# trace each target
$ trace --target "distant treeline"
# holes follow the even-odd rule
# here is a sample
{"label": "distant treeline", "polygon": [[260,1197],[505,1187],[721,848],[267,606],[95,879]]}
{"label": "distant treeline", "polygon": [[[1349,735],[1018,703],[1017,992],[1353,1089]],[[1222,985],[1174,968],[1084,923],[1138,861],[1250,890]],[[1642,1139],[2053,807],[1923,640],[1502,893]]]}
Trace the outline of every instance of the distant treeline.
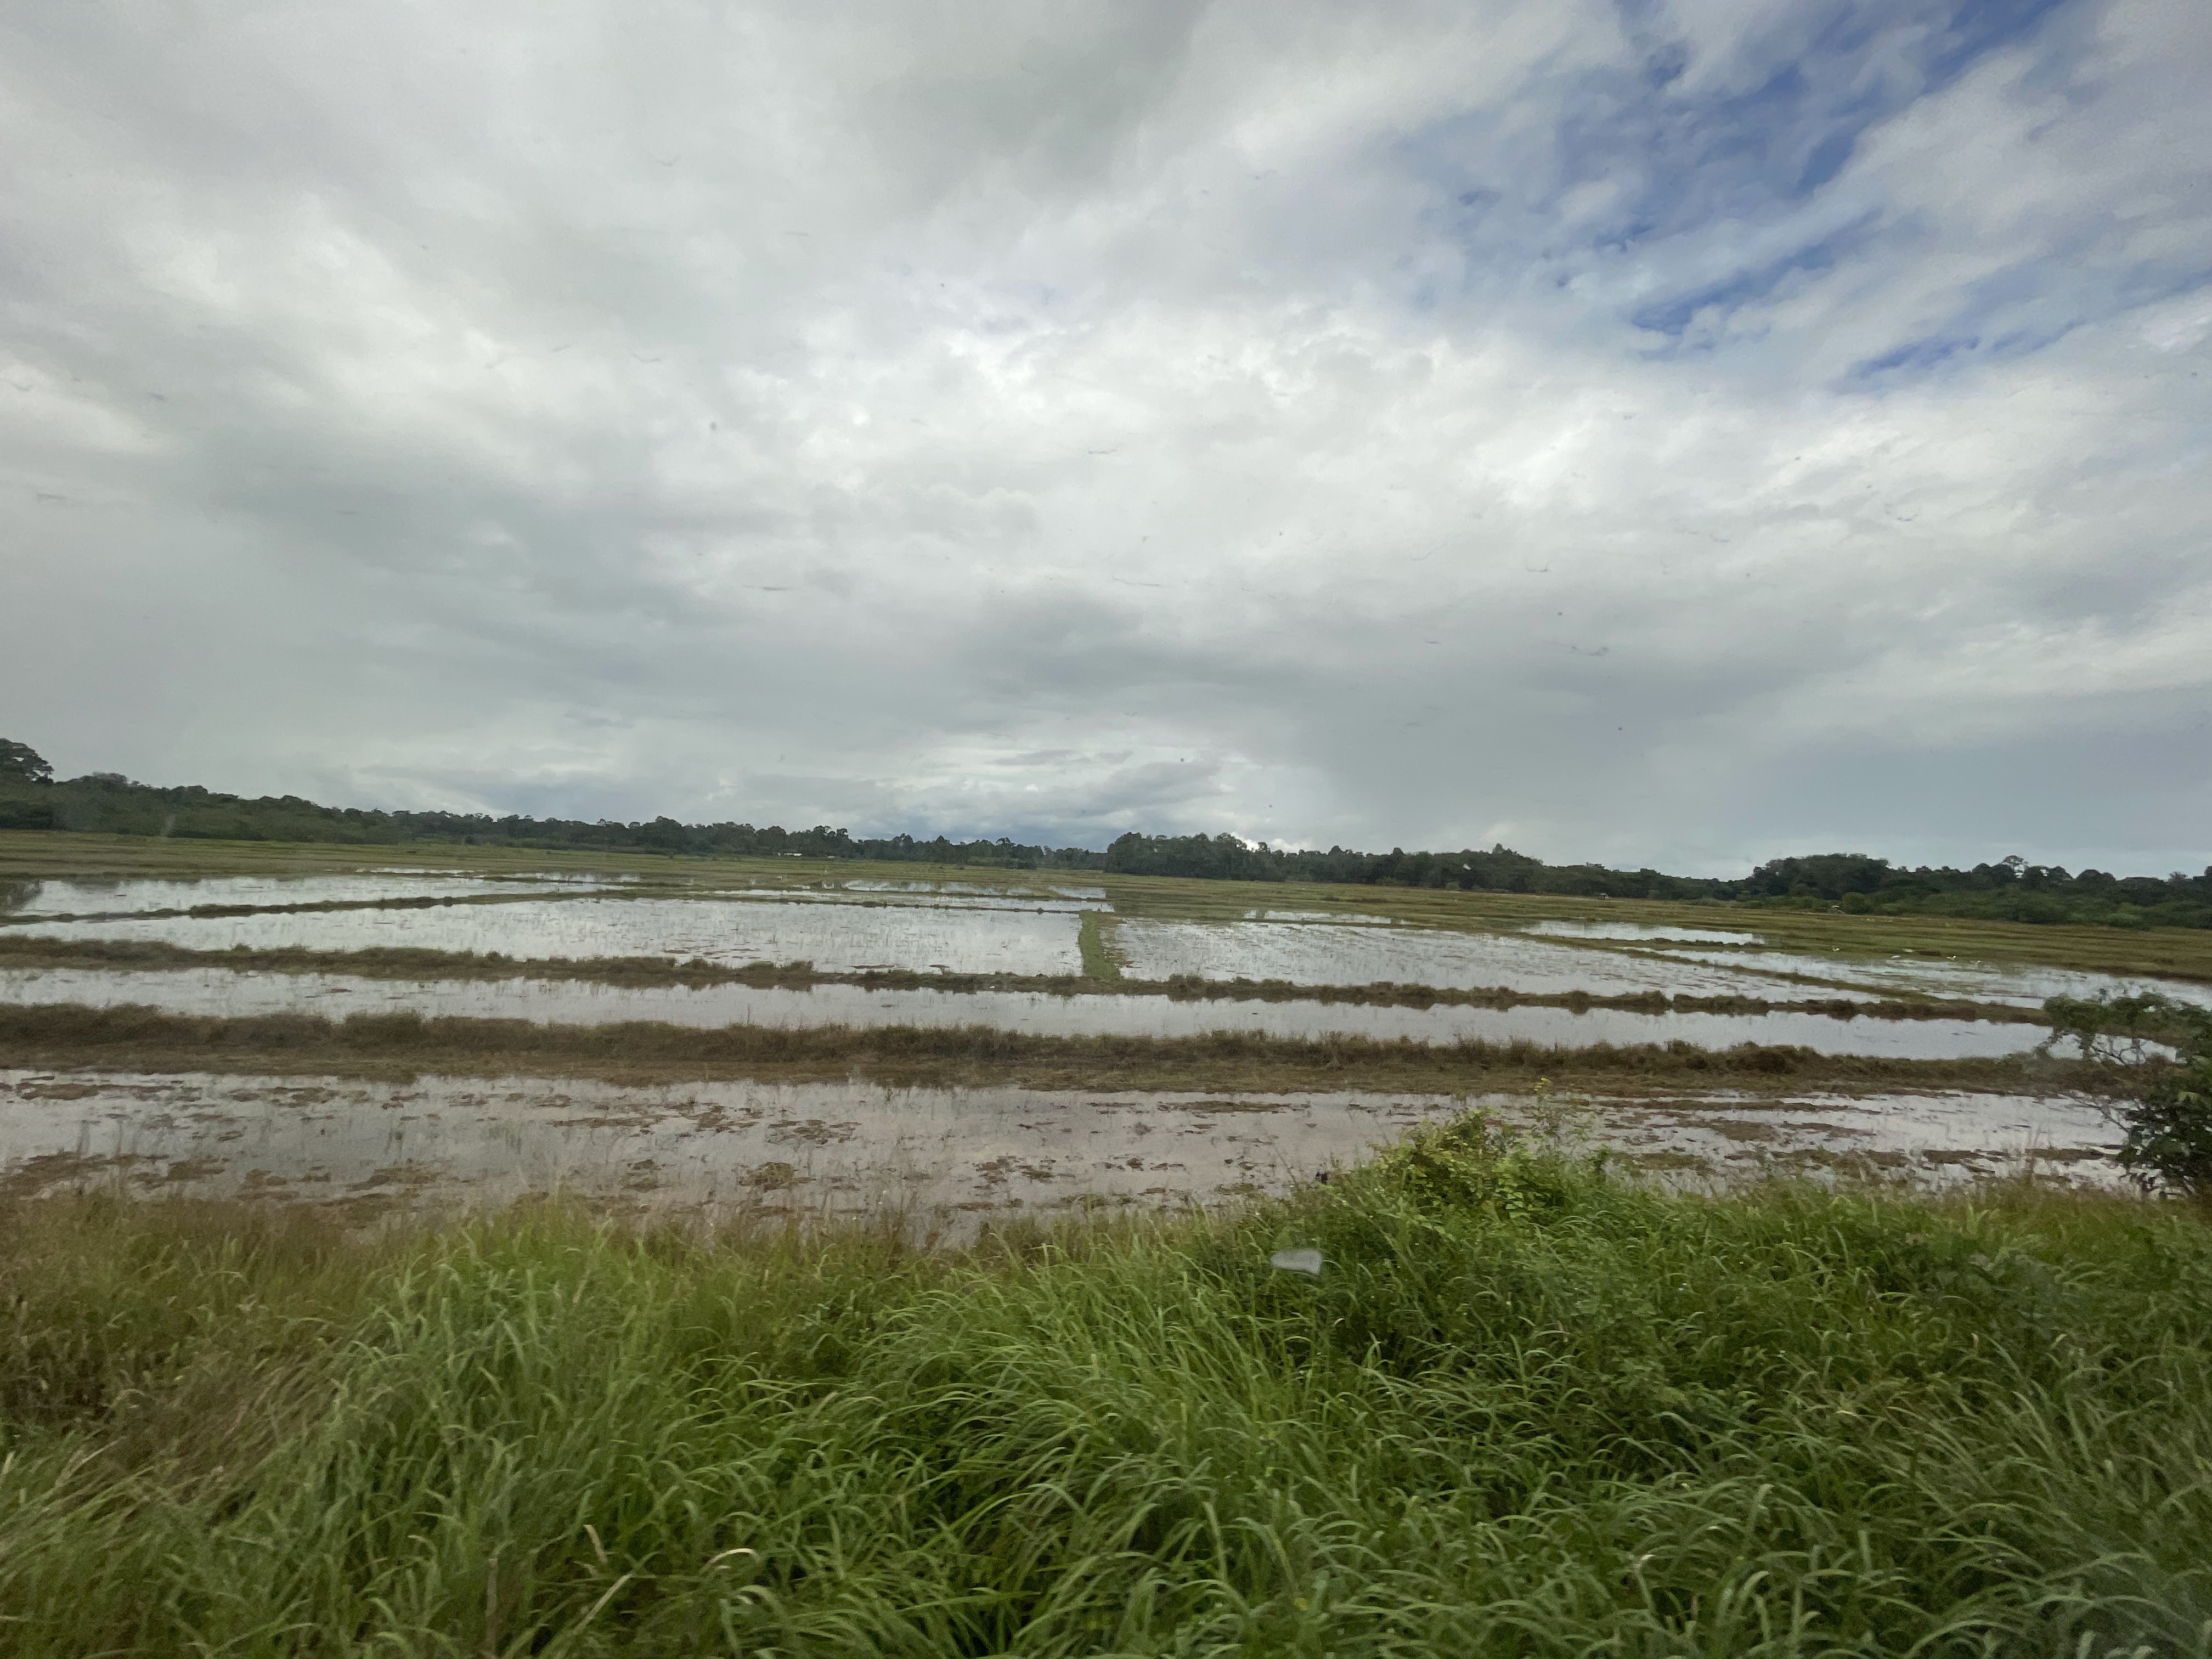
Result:
{"label": "distant treeline", "polygon": [[295,796],[246,799],[193,786],[163,788],[102,773],[60,782],[27,745],[0,740],[0,827],[228,840],[386,844],[422,842],[565,849],[860,860],[1275,882],[1326,883],[1645,899],[1711,900],[1864,913],[1938,914],[2036,923],[2072,922],[2126,927],[2212,927],[2212,874],[2119,878],[2090,868],[2076,872],[2010,858],[1965,869],[1895,866],[1884,860],[1849,853],[1774,860],[1741,878],[1692,878],[1589,865],[1553,865],[1501,846],[1448,853],[1275,850],[1230,835],[1169,836],[1123,834],[1103,852],[978,839],[862,838],[826,825],[796,830],[736,823],[685,824],[666,817],[632,823],[325,807]]}
{"label": "distant treeline", "polygon": [[1367,854],[1344,848],[1295,852],[1255,848],[1231,836],[1169,837],[1129,834],[1110,844],[1103,867],[1132,873],[1270,881],[1303,881],[1650,899],[1734,901],[1791,908],[1839,908],[1846,912],[1936,914],[2037,923],[2071,922],[2121,926],[2212,927],[2212,866],[2198,875],[2118,878],[2091,868],[2075,873],[2012,857],[1967,869],[1896,866],[1881,859],[1851,853],[1784,858],[1760,866],[1745,878],[1674,877],[1649,868],[1629,872],[1594,865],[1552,865],[1498,845],[1485,852]]}
{"label": "distant treeline", "polygon": [[1106,854],[1082,848],[1053,849],[997,840],[860,839],[828,825],[797,830],[741,823],[684,824],[666,817],[640,823],[325,807],[295,796],[243,798],[193,787],[159,787],[99,773],[69,781],[38,783],[0,775],[0,829],[43,829],[183,838],[381,845],[419,842],[593,850],[638,850],[676,854],[867,859],[1018,867],[1104,868]]}

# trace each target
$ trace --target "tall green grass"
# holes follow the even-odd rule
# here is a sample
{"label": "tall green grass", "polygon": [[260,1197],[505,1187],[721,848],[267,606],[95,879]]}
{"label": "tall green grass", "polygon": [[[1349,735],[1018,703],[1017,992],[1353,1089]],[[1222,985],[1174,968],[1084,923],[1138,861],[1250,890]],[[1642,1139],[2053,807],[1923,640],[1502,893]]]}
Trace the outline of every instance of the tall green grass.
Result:
{"label": "tall green grass", "polygon": [[[1001,1236],[958,1256],[914,1254],[889,1235],[817,1240],[617,1233],[549,1207],[429,1237],[351,1239],[311,1218],[195,1206],[60,1200],[7,1210],[0,1357],[0,1649],[12,1655],[1196,1655],[2195,1654],[2212,1644],[2212,1243],[2181,1210],[2018,1195],[1969,1206],[1784,1189],[1720,1201],[1663,1197],[1495,1139],[1474,1121],[1414,1143],[1367,1172],[1222,1222]],[[1268,1253],[1291,1243],[1324,1250],[1319,1279],[1272,1270]]]}

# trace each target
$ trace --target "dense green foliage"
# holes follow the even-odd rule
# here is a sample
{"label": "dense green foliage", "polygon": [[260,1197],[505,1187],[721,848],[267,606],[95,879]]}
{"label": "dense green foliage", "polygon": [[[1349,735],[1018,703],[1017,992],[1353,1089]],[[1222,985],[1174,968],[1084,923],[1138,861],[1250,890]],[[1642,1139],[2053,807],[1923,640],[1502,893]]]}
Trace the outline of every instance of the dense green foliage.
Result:
{"label": "dense green foliage", "polygon": [[1838,902],[1846,912],[1933,914],[2027,923],[2212,927],[2212,866],[2200,874],[2121,878],[2091,868],[2071,874],[2062,866],[2032,866],[2015,857],[1963,870],[1922,867],[1910,870],[1863,854],[1836,854],[1778,860],[1761,866],[1743,882],[1721,884],[1726,897],[1775,903]]}
{"label": "dense green foliage", "polygon": [[[351,1242],[297,1215],[58,1201],[15,1210],[0,1269],[0,1615],[11,1655],[1614,1655],[2202,1654],[2212,1650],[2212,1240],[2181,1210],[2019,1198],[1994,1211],[1784,1190],[1725,1202],[1671,1199],[1618,1187],[1576,1162],[1501,1144],[1475,1121],[1417,1141],[1372,1171],[1222,1224],[1036,1237],[951,1258],[913,1255],[886,1237],[836,1245],[623,1237],[550,1212],[420,1241]],[[1319,1279],[1270,1269],[1272,1249],[1320,1247]]]}
{"label": "dense green foliage", "polygon": [[2155,1083],[2126,1114],[2127,1139],[2120,1152],[2122,1162],[2133,1172],[2154,1178],[2158,1184],[2197,1200],[2212,1199],[2212,1060],[2200,1058],[2196,1063]]}
{"label": "dense green foliage", "polygon": [[52,766],[27,745],[14,740],[0,738],[0,781],[30,783],[46,782],[52,779]]}
{"label": "dense green foliage", "polygon": [[1863,854],[1833,854],[1773,860],[1742,878],[1677,878],[1654,870],[1621,871],[1593,865],[1553,866],[1498,845],[1486,852],[1368,854],[1335,847],[1324,853],[1255,847],[1231,836],[1169,837],[1129,834],[1110,844],[1104,867],[1135,874],[1278,881],[1308,881],[1644,899],[1711,899],[1868,913],[1936,914],[2033,923],[2212,927],[2212,866],[2201,875],[2119,878],[2093,869],[2077,874],[2011,858],[1972,868],[1903,868]]}
{"label": "dense green foliage", "polygon": [[1732,901],[1859,912],[1933,914],[2018,922],[2212,927],[2212,874],[2118,878],[2093,869],[2074,873],[2011,858],[1966,869],[1900,867],[1863,854],[1834,854],[1774,860],[1741,879],[1681,877],[1593,865],[1553,865],[1500,846],[1450,853],[1291,850],[1253,844],[1232,835],[1164,836],[1125,833],[1103,851],[980,839],[860,837],[825,825],[799,830],[738,823],[688,825],[665,817],[631,823],[325,807],[295,796],[246,799],[197,787],[155,787],[107,773],[52,782],[40,757],[21,743],[0,743],[0,827],[231,840],[382,844],[428,841],[481,845],[733,856],[788,856],[1275,882],[1311,882],[1643,899]]}
{"label": "dense green foliage", "polygon": [[1254,845],[1231,836],[1150,836],[1130,833],[1112,842],[1104,858],[1107,870],[1134,874],[1272,881],[1300,881],[1642,898],[1705,897],[1715,884],[1695,879],[1668,877],[1655,871],[1622,872],[1590,865],[1555,866],[1498,845],[1486,852],[1369,854],[1334,847],[1328,850],[1288,850]]}

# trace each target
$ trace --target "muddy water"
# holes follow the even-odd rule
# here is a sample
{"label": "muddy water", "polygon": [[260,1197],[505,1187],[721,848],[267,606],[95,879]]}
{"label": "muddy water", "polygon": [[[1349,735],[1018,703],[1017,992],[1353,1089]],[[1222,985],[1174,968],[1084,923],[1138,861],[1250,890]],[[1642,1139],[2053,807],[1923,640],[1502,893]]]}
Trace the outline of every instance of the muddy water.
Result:
{"label": "muddy water", "polygon": [[[799,1217],[899,1214],[919,1231],[957,1235],[1006,1212],[1206,1205],[1274,1191],[1356,1163],[1416,1124],[1449,1116],[1463,1104],[1446,1097],[1344,1093],[1247,1097],[721,1084],[644,1088],[526,1079],[371,1082],[120,1074],[63,1077],[0,1071],[0,1187],[21,1194],[80,1188],[349,1203],[371,1209],[496,1204],[557,1191],[639,1206],[766,1211]],[[1880,1176],[1932,1186],[2018,1172],[2031,1152],[2041,1178],[2067,1184],[2115,1185],[2112,1133],[2096,1114],[2060,1100],[1950,1095],[1920,1097],[1589,1101],[1573,1106],[1579,1146],[1610,1146],[1632,1167],[1676,1184],[1726,1183],[1778,1173]],[[1526,1099],[1480,1099],[1510,1122],[1526,1115]]]}
{"label": "muddy water", "polygon": [[810,961],[827,972],[875,967],[1046,975],[1079,974],[1079,917],[1066,902],[1051,910],[896,904],[872,905],[696,897],[677,899],[579,897],[433,909],[373,910],[17,924],[9,933],[77,939],[160,940],[198,949],[301,947],[327,951],[395,946],[548,958],[654,956],[740,965],[757,961]]}
{"label": "muddy water", "polygon": [[1936,1186],[2028,1174],[2046,1183],[2122,1190],[2130,1186],[2113,1158],[2123,1137],[2097,1109],[2067,1098],[1946,1093],[1859,1097],[1812,1095],[1755,1103],[1740,1096],[1689,1100],[1596,1103],[1590,1109],[1589,1136],[1620,1153],[1630,1165],[1677,1184],[1726,1185],[1771,1175],[1887,1176]]}
{"label": "muddy water", "polygon": [[1826,1054],[1932,1059],[2005,1055],[2029,1050],[2046,1035],[2040,1026],[1952,1020],[1839,1019],[1802,1012],[1748,1016],[1638,1013],[1609,1009],[1402,1007],[1299,1001],[1178,1000],[1162,996],[878,990],[838,984],[790,990],[740,986],[629,988],[545,980],[406,981],[335,975],[253,973],[213,969],[147,971],[56,969],[0,970],[0,1003],[150,1006],[172,1012],[234,1017],[295,1012],[338,1018],[354,1013],[397,1012],[587,1024],[648,1019],[704,1028],[734,1024],[957,1027],[976,1025],[1046,1034],[1185,1036],[1227,1030],[1295,1037],[1351,1035],[1429,1042],[1522,1041],[1566,1047],[1682,1041],[1715,1048],[1747,1042],[1802,1046]]}
{"label": "muddy water", "polygon": [[1503,985],[1537,994],[1583,989],[1597,994],[1653,990],[1672,994],[1762,996],[1775,1000],[1803,1000],[1804,987],[1726,963],[1620,952],[1598,946],[1581,947],[1515,934],[1481,934],[1426,929],[1256,923],[1208,924],[1126,919],[1116,924],[1115,938],[1129,974],[1154,981],[1184,973],[1213,980],[1279,979],[1296,984],[1361,985],[1382,981],[1467,989]]}
{"label": "muddy water", "polygon": [[1739,967],[1747,971],[1784,972],[1819,977],[1868,990],[1969,1000],[1999,1006],[2037,1007],[2051,996],[2086,997],[2149,989],[2197,1006],[2212,1006],[2212,985],[1967,959],[1861,956],[1768,951],[1717,952],[1668,950],[1665,959]]}

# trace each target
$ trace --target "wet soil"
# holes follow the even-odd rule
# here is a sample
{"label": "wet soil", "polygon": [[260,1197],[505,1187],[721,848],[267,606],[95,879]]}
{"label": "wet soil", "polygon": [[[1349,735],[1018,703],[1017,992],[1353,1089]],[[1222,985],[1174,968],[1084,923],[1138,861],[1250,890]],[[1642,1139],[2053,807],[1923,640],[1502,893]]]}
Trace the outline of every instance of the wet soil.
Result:
{"label": "wet soil", "polygon": [[1363,1091],[1273,1094],[889,1088],[862,1083],[702,1083],[633,1088],[571,1079],[425,1077],[404,1084],[348,1079],[42,1073],[0,1071],[0,1185],[17,1194],[90,1189],[343,1204],[368,1211],[496,1205],[557,1192],[631,1209],[771,1209],[795,1218],[892,1215],[943,1236],[1006,1212],[1192,1207],[1278,1191],[1352,1165],[1413,1127],[1476,1106],[1527,1129],[1539,1124],[1582,1150],[1608,1149],[1629,1169],[1673,1185],[1724,1185],[1784,1175],[1939,1186],[2010,1176],[2065,1186],[2118,1187],[2114,1130],[2095,1109],[2059,1097],[1942,1093],[1871,1097],[1712,1095],[1694,1098],[1398,1096]]}

